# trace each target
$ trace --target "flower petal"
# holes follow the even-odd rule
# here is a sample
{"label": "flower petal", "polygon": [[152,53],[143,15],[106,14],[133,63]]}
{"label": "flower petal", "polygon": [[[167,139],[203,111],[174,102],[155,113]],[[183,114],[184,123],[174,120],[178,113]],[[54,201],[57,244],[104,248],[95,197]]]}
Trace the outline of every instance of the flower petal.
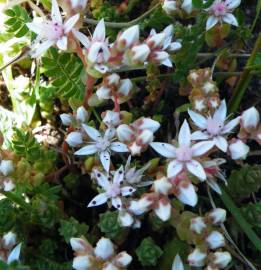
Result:
{"label": "flower petal", "polygon": [[65,34],[69,33],[73,28],[78,21],[80,17],[80,16],[81,15],[77,14],[73,16],[66,21],[64,25],[64,30]]}
{"label": "flower petal", "polygon": [[106,172],[108,172],[110,167],[110,155],[108,151],[104,151],[100,153],[99,156],[101,162]]}
{"label": "flower petal", "polygon": [[96,40],[100,41],[104,41],[106,36],[105,35],[105,26],[104,19],[103,19],[101,20],[100,20],[96,27],[94,32],[93,35],[93,39]]}
{"label": "flower petal", "polygon": [[225,0],[226,7],[230,9],[234,9],[238,7],[240,5],[241,1],[242,0]]}
{"label": "flower petal", "polygon": [[84,129],[87,134],[92,140],[97,141],[97,139],[101,138],[101,135],[99,131],[92,127],[85,124],[82,124],[83,129]]}
{"label": "flower petal", "polygon": [[61,50],[63,51],[67,50],[67,41],[68,41],[66,36],[63,36],[63,37],[59,39],[56,43],[57,47]]}
{"label": "flower petal", "polygon": [[143,118],[142,120],[142,124],[138,127],[141,129],[147,129],[154,133],[155,132],[159,129],[160,125],[160,123],[156,121],[151,119],[152,118]]}
{"label": "flower petal", "polygon": [[186,186],[182,185],[178,187],[179,193],[176,195],[179,200],[183,203],[187,205],[189,205],[193,207],[197,204],[198,200],[198,198],[197,194],[195,190],[195,187],[190,183],[186,183]]}
{"label": "flower petal", "polygon": [[172,269],[170,270],[184,270],[184,266],[182,261],[178,253],[175,257],[174,262],[173,260]]}
{"label": "flower petal", "polygon": [[124,176],[124,170],[122,165],[115,173],[113,177],[113,182],[114,184],[119,186],[120,185],[122,184]]}
{"label": "flower petal", "polygon": [[214,16],[210,16],[207,20],[206,27],[207,32],[209,30],[213,27],[218,23],[218,18]]}
{"label": "flower petal", "polygon": [[156,152],[163,156],[167,158],[175,158],[176,156],[176,149],[173,145],[166,143],[157,142],[154,142],[150,143],[150,145]]}
{"label": "flower petal", "polygon": [[203,141],[205,142],[201,142],[194,144],[191,148],[192,152],[192,156],[195,157],[200,156],[204,154],[208,151],[214,146],[214,142],[212,141]]}
{"label": "flower petal", "polygon": [[34,22],[34,21],[30,23],[26,23],[26,26],[32,31],[38,35],[40,35],[40,37],[45,30],[44,24],[41,22]]}
{"label": "flower petal", "polygon": [[87,207],[91,207],[98,206],[107,202],[108,198],[105,192],[103,193],[101,193],[94,197],[88,205]]}
{"label": "flower petal", "polygon": [[127,196],[132,194],[137,190],[135,189],[131,186],[126,186],[121,188],[121,192],[122,196]]}
{"label": "flower petal", "polygon": [[112,205],[117,209],[121,209],[122,207],[122,202],[120,198],[121,197],[114,197],[116,198],[112,198]]}
{"label": "flower petal", "polygon": [[127,145],[124,144],[120,142],[112,142],[110,148],[112,150],[115,152],[129,152],[129,149],[128,149]]}
{"label": "flower petal", "polygon": [[116,132],[115,128],[110,128],[106,129],[104,136],[105,139],[110,140],[114,137]]}
{"label": "flower petal", "polygon": [[192,133],[191,136],[191,140],[204,140],[209,139],[209,135],[205,132],[200,131],[196,131]]}
{"label": "flower petal", "polygon": [[155,214],[157,215],[159,219],[160,219],[164,222],[168,220],[171,216],[171,210],[172,208],[170,203],[168,202],[166,202],[162,200],[160,200],[158,204],[158,207],[154,209]]}
{"label": "flower petal", "polygon": [[134,133],[132,129],[126,124],[124,124],[120,125],[117,129],[117,135],[120,141],[131,141],[131,140],[134,135]]}
{"label": "flower petal", "polygon": [[230,24],[231,25],[238,26],[238,22],[236,18],[233,14],[229,13],[226,14],[222,16],[222,20],[226,23]]}
{"label": "flower petal", "polygon": [[241,116],[240,118],[240,116],[228,122],[224,127],[222,131],[222,134],[225,134],[230,132],[231,131],[239,124]]}
{"label": "flower petal", "polygon": [[96,179],[100,187],[101,186],[105,191],[110,185],[110,183],[108,179],[104,174],[97,170],[95,170],[93,171]]}
{"label": "flower petal", "polygon": [[51,17],[53,21],[57,22],[62,23],[62,18],[59,8],[58,4],[56,0],[52,0],[52,4]]}
{"label": "flower petal", "polygon": [[97,149],[95,145],[91,144],[92,145],[88,145],[79,149],[79,150],[74,153],[76,155],[82,156],[83,154],[83,156],[87,155],[91,155],[95,153],[97,153],[98,150]]}
{"label": "flower petal", "polygon": [[19,244],[13,249],[9,255],[7,260],[7,264],[11,264],[14,260],[15,261],[19,260],[20,252],[21,252],[21,248],[22,244],[21,243]]}
{"label": "flower petal", "polygon": [[225,138],[221,136],[216,136],[218,137],[214,137],[214,140],[213,138],[215,144],[221,151],[226,152],[228,147],[228,143],[226,139]]}
{"label": "flower petal", "polygon": [[191,134],[189,126],[186,120],[185,119],[180,129],[178,137],[178,142],[180,146],[190,146],[191,142]]}
{"label": "flower petal", "polygon": [[191,160],[191,161],[186,163],[186,166],[189,172],[199,178],[199,180],[206,180],[206,174],[202,166],[199,162],[195,160]]}
{"label": "flower petal", "polygon": [[47,40],[43,42],[38,46],[38,48],[36,50],[35,49],[31,55],[32,58],[37,58],[39,57],[52,46],[55,44],[55,41],[51,40]]}
{"label": "flower petal", "polygon": [[171,161],[168,165],[167,172],[167,177],[169,178],[177,176],[182,170],[183,168],[183,164],[176,160]]}
{"label": "flower petal", "polygon": [[222,122],[224,123],[226,119],[227,109],[225,100],[222,100],[221,104],[217,110],[215,112],[213,116],[213,119],[217,121],[218,122]]}
{"label": "flower petal", "polygon": [[191,110],[188,110],[188,115],[189,113],[190,117],[193,121],[195,125],[201,129],[206,129],[207,127],[207,121],[205,117],[200,114],[197,113]]}
{"label": "flower petal", "polygon": [[88,48],[90,44],[90,41],[88,37],[82,33],[74,29],[72,31],[74,35],[82,44],[85,48]]}

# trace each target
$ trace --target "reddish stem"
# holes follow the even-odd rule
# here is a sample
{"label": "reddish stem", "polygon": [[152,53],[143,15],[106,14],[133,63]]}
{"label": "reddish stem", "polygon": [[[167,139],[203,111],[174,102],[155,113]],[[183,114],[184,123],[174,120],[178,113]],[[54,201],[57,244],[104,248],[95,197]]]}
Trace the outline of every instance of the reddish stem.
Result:
{"label": "reddish stem", "polygon": [[89,105],[88,104],[89,99],[91,96],[93,92],[93,87],[96,82],[96,78],[95,78],[88,74],[87,76],[86,85],[85,89],[84,102],[83,104],[86,109],[88,109]]}
{"label": "reddish stem", "polygon": [[113,93],[114,101],[114,111],[116,112],[120,112],[120,106],[118,101],[118,97],[116,93],[114,95]]}

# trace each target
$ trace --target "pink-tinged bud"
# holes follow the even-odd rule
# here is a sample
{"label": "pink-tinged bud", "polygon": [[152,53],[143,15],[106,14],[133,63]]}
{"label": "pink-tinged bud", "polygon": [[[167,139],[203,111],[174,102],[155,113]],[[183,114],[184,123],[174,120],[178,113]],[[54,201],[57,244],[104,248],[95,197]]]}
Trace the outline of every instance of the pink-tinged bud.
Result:
{"label": "pink-tinged bud", "polygon": [[60,115],[60,118],[63,124],[63,125],[68,126],[70,126],[72,122],[72,116],[70,114],[66,114],[64,113]]}
{"label": "pink-tinged bud", "polygon": [[212,224],[216,225],[222,223],[226,220],[226,210],[221,208],[217,208],[213,210],[212,210],[209,215],[210,221],[211,219]]}
{"label": "pink-tinged bud", "polygon": [[114,126],[114,127],[119,125],[120,123],[120,114],[119,112],[115,112],[111,111],[107,110],[109,111],[106,111],[105,116],[103,118],[103,122],[109,127]]}
{"label": "pink-tinged bud", "polygon": [[201,251],[201,250],[197,248],[195,249],[194,249],[192,253],[190,253],[188,257],[188,261],[190,266],[199,267],[203,267],[205,264],[205,260],[207,256],[207,254],[206,253]]}
{"label": "pink-tinged bud", "polygon": [[204,218],[200,217],[195,217],[197,218],[192,218],[190,224],[190,230],[198,234],[201,234],[207,226],[206,225],[204,221]]}
{"label": "pink-tinged bud", "polygon": [[168,195],[169,192],[172,187],[172,185],[168,180],[166,177],[163,177],[159,179],[154,181],[153,184],[153,188],[155,192],[160,194],[167,195]]}
{"label": "pink-tinged bud", "polygon": [[121,226],[124,227],[128,227],[132,226],[134,222],[134,217],[133,219],[132,215],[125,211],[120,211],[118,218],[118,220]]}
{"label": "pink-tinged bud", "polygon": [[132,200],[128,208],[133,214],[137,215],[141,215],[148,211],[153,202],[149,200],[145,197],[138,200]]}
{"label": "pink-tinged bud", "polygon": [[122,95],[124,96],[128,96],[130,92],[133,87],[133,85],[130,79],[125,79],[121,80],[118,87],[118,91],[117,92]]}
{"label": "pink-tinged bud", "polygon": [[71,238],[70,240],[70,244],[73,250],[77,252],[86,252],[87,249],[91,247],[90,246],[88,242],[81,238]]}
{"label": "pink-tinged bud", "polygon": [[161,199],[158,203],[158,207],[154,209],[155,214],[157,215],[159,219],[160,219],[164,222],[170,219],[171,215],[171,204],[167,201],[163,199]]}
{"label": "pink-tinged bud", "polygon": [[103,270],[121,270],[113,264],[109,262],[108,262],[106,263],[105,264],[102,269]]}
{"label": "pink-tinged bud", "polygon": [[229,151],[232,159],[235,160],[242,160],[246,159],[246,158],[248,154],[250,149],[248,145],[247,145],[242,141],[238,139],[239,140],[237,140],[229,145]]}
{"label": "pink-tinged bud", "polygon": [[164,43],[166,36],[167,35],[163,32],[161,33],[155,34],[151,36],[148,38],[147,38],[146,42],[151,49],[154,49],[158,47],[162,47]]}
{"label": "pink-tinged bud", "polygon": [[114,73],[110,75],[105,78],[105,84],[109,85],[107,86],[118,85],[120,81],[120,76],[116,73]]}
{"label": "pink-tinged bud", "polygon": [[131,51],[132,53],[132,58],[131,56],[132,61],[143,63],[146,61],[150,53],[150,49],[146,44],[142,44],[140,45],[139,45],[132,47]]}
{"label": "pink-tinged bud", "polygon": [[193,207],[197,204],[198,200],[198,197],[194,187],[190,182],[185,182],[187,183],[181,183],[181,184],[178,188],[178,194],[176,195],[179,200],[183,203],[189,205]]}
{"label": "pink-tinged bud", "polygon": [[133,25],[135,26],[130,27],[127,29],[122,33],[120,35],[117,41],[117,48],[119,51],[123,51],[132,46],[139,41],[139,26],[137,25]]}
{"label": "pink-tinged bud", "polygon": [[143,130],[139,136],[138,135],[137,142],[139,144],[146,145],[152,142],[154,137],[153,138],[153,133],[149,130]]}
{"label": "pink-tinged bud", "polygon": [[96,94],[99,100],[108,99],[112,98],[111,97],[111,89],[105,86],[101,86],[101,87],[97,89]]}
{"label": "pink-tinged bud", "polygon": [[154,133],[155,132],[159,129],[160,125],[160,123],[156,121],[149,118],[143,118],[136,121],[139,121],[139,124],[137,125],[139,129],[147,129]]}
{"label": "pink-tinged bud", "polygon": [[129,148],[130,151],[132,156],[140,155],[142,151],[142,146],[137,144],[138,143],[134,142],[130,144],[128,148]]}
{"label": "pink-tinged bud", "polygon": [[131,141],[134,135],[133,131],[127,124],[124,124],[120,125],[117,129],[117,135],[120,141],[124,142],[127,141]]}
{"label": "pink-tinged bud", "polygon": [[242,113],[241,119],[243,128],[247,130],[247,131],[251,131],[251,129],[255,129],[259,123],[260,121],[260,117],[259,113],[255,107],[252,107]]}
{"label": "pink-tinged bud", "polygon": [[216,249],[224,246],[225,245],[225,241],[224,237],[220,232],[216,231],[213,231],[207,236],[206,241],[210,248],[211,249]]}
{"label": "pink-tinged bud", "polygon": [[162,6],[162,8],[168,15],[172,15],[177,9],[177,5],[176,1],[172,0],[165,0]]}
{"label": "pink-tinged bud", "polygon": [[6,176],[13,172],[14,168],[13,166],[13,162],[10,160],[2,160],[0,164],[0,172],[5,176]]}
{"label": "pink-tinged bud", "polygon": [[73,269],[78,270],[85,270],[90,268],[92,264],[91,263],[90,257],[86,255],[82,256],[78,256],[73,259],[73,266],[72,264]]}
{"label": "pink-tinged bud", "polygon": [[4,248],[9,249],[11,249],[16,243],[16,234],[13,233],[13,232],[9,232],[5,234],[2,239]]}
{"label": "pink-tinged bud", "polygon": [[74,147],[78,146],[83,143],[83,141],[82,134],[79,132],[73,132],[69,133],[65,141],[72,147]]}
{"label": "pink-tinged bud", "polygon": [[79,122],[83,123],[87,120],[88,114],[88,113],[84,107],[82,106],[78,108],[76,114],[76,118]]}
{"label": "pink-tinged bud", "polygon": [[220,269],[222,269],[226,267],[230,262],[232,260],[231,256],[229,252],[215,252],[213,255],[213,259],[212,263]]}
{"label": "pink-tinged bud", "polygon": [[115,258],[114,261],[117,266],[121,268],[125,268],[126,267],[130,264],[132,260],[132,256],[130,256],[127,252],[123,251],[124,252],[120,252]]}
{"label": "pink-tinged bud", "polygon": [[94,251],[95,255],[100,258],[104,260],[106,260],[111,257],[114,253],[114,249],[113,244],[110,239],[102,237],[97,243],[95,248]]}

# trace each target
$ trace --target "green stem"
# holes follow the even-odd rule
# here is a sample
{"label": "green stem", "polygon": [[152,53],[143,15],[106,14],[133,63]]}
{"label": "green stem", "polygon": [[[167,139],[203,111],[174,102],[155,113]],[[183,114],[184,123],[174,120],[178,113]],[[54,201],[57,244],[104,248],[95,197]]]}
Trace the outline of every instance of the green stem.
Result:
{"label": "green stem", "polygon": [[229,102],[229,111],[231,112],[235,112],[238,108],[245,93],[248,86],[253,75],[251,72],[252,71],[246,67],[248,67],[253,65],[255,59],[257,54],[261,47],[261,33],[259,33],[258,37],[255,43],[255,45],[243,71],[235,88],[232,94],[232,96]]}
{"label": "green stem", "polygon": [[224,188],[222,188],[222,192],[221,199],[227,208],[233,216],[239,226],[246,235],[248,238],[257,249],[258,250],[261,252],[261,240],[251,227],[251,225],[246,221],[241,212],[234,203],[233,201],[226,192]]}
{"label": "green stem", "polygon": [[258,0],[258,2],[256,6],[256,13],[255,18],[251,27],[251,31],[252,33],[254,29],[258,20],[259,18],[260,20],[259,14],[260,16],[261,6],[261,0]]}
{"label": "green stem", "polygon": [[3,190],[2,194],[7,198],[21,207],[25,210],[29,212],[32,212],[32,209],[30,205],[24,201],[24,199],[16,195],[15,193],[11,192],[4,192]]}
{"label": "green stem", "polygon": [[[159,3],[155,5],[154,5],[151,9],[144,13],[142,15],[135,19],[131,21],[127,22],[105,22],[105,24],[107,27],[114,28],[126,28],[134,25],[137,24],[148,16],[157,9],[160,5],[160,3]],[[84,20],[85,23],[96,25],[99,23],[99,20],[92,19],[86,18]]]}

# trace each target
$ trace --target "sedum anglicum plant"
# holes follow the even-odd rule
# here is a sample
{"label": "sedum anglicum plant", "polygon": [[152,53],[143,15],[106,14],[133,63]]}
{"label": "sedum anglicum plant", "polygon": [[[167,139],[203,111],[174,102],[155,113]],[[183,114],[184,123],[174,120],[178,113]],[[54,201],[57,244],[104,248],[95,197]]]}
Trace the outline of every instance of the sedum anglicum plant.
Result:
{"label": "sedum anglicum plant", "polygon": [[0,194],[0,269],[43,269],[108,270],[141,269],[180,270],[259,269],[261,247],[259,218],[254,217],[260,213],[260,181],[261,168],[259,163],[261,136],[258,89],[253,76],[260,75],[261,35],[257,32],[260,7],[238,0],[165,0],[149,3],[134,1],[59,0],[27,1],[10,0],[0,4]]}

